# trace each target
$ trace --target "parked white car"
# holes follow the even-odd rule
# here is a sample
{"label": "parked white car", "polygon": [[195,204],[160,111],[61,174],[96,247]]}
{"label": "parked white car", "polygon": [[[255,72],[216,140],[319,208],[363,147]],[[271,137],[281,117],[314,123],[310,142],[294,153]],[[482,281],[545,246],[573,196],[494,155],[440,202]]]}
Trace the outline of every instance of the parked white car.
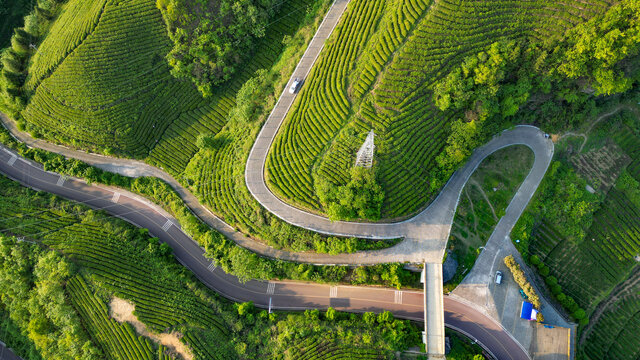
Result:
{"label": "parked white car", "polygon": [[289,90],[289,91],[291,94],[295,94],[299,89],[302,83],[302,80],[298,78],[295,78]]}
{"label": "parked white car", "polygon": [[495,283],[499,285],[502,281],[503,275],[501,271],[498,271],[496,272]]}

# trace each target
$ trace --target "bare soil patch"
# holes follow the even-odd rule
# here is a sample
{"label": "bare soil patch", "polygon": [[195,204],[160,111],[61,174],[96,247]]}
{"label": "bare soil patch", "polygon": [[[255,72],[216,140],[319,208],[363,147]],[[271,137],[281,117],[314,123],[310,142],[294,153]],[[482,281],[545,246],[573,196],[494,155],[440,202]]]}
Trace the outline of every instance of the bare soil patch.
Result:
{"label": "bare soil patch", "polygon": [[610,143],[603,147],[580,154],[571,157],[571,162],[579,173],[585,177],[592,187],[606,192],[615,182],[620,173],[631,160],[617,145]]}
{"label": "bare soil patch", "polygon": [[180,341],[182,334],[176,331],[169,333],[156,334],[148,331],[146,327],[133,313],[135,309],[135,305],[128,301],[114,296],[109,303],[110,313],[111,317],[122,323],[126,322],[132,325],[138,334],[149,338],[158,343],[160,343],[168,348],[171,354],[185,360],[193,360],[193,355],[188,347]]}

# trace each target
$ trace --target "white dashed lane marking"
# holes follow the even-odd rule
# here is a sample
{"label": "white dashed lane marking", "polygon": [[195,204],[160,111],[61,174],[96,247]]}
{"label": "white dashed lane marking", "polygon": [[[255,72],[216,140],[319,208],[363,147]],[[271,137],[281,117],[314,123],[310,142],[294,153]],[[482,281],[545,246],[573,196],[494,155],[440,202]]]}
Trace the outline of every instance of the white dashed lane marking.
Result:
{"label": "white dashed lane marking", "polygon": [[266,293],[270,295],[274,294],[275,290],[275,283],[269,282],[268,284]]}
{"label": "white dashed lane marking", "polygon": [[330,298],[337,298],[338,288],[337,286],[334,286],[330,287]]}
{"label": "white dashed lane marking", "polygon": [[171,221],[172,220],[167,220],[167,222],[163,225],[162,230],[166,232],[173,224]]}

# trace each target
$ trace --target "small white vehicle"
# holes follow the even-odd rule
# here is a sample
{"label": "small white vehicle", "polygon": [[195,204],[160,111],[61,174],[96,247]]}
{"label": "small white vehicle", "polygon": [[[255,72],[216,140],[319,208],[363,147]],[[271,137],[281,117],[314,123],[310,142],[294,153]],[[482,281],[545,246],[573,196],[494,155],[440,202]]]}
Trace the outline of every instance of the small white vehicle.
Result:
{"label": "small white vehicle", "polygon": [[499,285],[502,281],[503,275],[501,271],[498,271],[496,272],[495,283]]}
{"label": "small white vehicle", "polygon": [[289,91],[291,94],[295,94],[299,89],[302,83],[302,80],[298,78],[295,78],[289,90]]}

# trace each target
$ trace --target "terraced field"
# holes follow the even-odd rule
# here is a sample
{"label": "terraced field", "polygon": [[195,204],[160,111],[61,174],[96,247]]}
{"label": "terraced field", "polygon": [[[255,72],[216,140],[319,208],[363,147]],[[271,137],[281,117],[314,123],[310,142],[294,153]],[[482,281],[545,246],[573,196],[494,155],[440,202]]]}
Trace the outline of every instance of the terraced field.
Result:
{"label": "terraced field", "polygon": [[254,57],[232,82],[219,89],[212,98],[203,99],[191,84],[172,78],[164,57],[171,47],[161,15],[153,0],[97,1],[84,1],[72,0],[65,5],[60,16],[53,24],[51,33],[39,46],[30,63],[26,87],[34,93],[23,115],[30,130],[49,139],[99,151],[146,159],[151,163],[161,166],[174,174],[180,173],[197,150],[196,139],[200,134],[216,134],[226,122],[228,113],[235,103],[235,94],[243,83],[258,69],[271,66],[283,48],[283,36],[295,30],[298,24],[292,16],[304,14],[308,1],[300,0],[285,1],[280,14],[271,24]]}
{"label": "terraced field", "polygon": [[640,354],[640,339],[637,335],[640,330],[640,279],[638,271],[633,281],[623,288],[621,293],[614,293],[615,296],[586,337],[583,348],[586,359],[636,359]]}
{"label": "terraced field", "polygon": [[120,324],[114,319],[109,317],[107,306],[92,291],[81,276],[76,276],[70,280],[67,286],[73,305],[85,320],[85,325],[88,331],[93,338],[98,340],[105,348],[105,352],[109,359],[141,359],[150,360],[155,359],[154,348],[150,341],[146,338],[137,336],[134,329],[128,324]]}
{"label": "terraced field", "polygon": [[377,350],[372,349],[346,348],[330,344],[324,343],[316,337],[310,337],[288,349],[283,356],[276,359],[296,359],[300,360],[333,359],[338,360],[355,359],[382,359],[387,358]]}
{"label": "terraced field", "polygon": [[629,202],[621,192],[611,189],[603,206],[596,214],[594,222],[585,239],[580,245],[574,245],[562,239],[553,228],[544,222],[537,230],[532,248],[532,254],[539,255],[542,261],[551,268],[553,274],[558,278],[558,282],[567,294],[573,296],[576,301],[587,310],[592,310],[602,298],[607,296],[608,291],[626,278],[633,267],[637,265],[636,257],[640,250],[640,209]]}
{"label": "terraced field", "polygon": [[391,218],[400,217],[415,213],[429,201],[441,185],[427,182],[437,170],[436,158],[444,148],[451,120],[460,114],[438,111],[431,100],[433,83],[462,61],[464,57],[486,49],[491,43],[501,40],[527,38],[551,41],[576,24],[605,11],[612,1],[583,1],[578,4],[553,1],[442,1],[402,0],[385,2],[353,0],[308,78],[273,144],[267,163],[268,184],[273,191],[295,204],[314,210],[322,210],[316,188],[317,179],[325,179],[336,185],[344,185],[348,180],[355,153],[369,130],[374,129],[377,135],[376,172],[385,193],[383,216]]}
{"label": "terraced field", "polygon": [[[26,190],[10,180],[0,176],[2,202],[0,206],[0,229],[3,234],[13,234],[33,240],[41,239],[43,244],[61,252],[79,266],[87,275],[76,275],[67,286],[71,301],[93,341],[101,348],[107,359],[146,359],[167,358],[158,346],[148,338],[139,336],[130,325],[119,323],[110,317],[105,298],[110,293],[135,303],[135,315],[151,331],[159,334],[182,326],[184,335],[182,341],[201,359],[227,359],[236,357],[227,340],[231,331],[227,322],[208,300],[191,295],[193,290],[187,287],[187,279],[174,274],[180,268],[172,262],[157,261],[162,249],[148,243],[138,242],[148,237],[145,232],[139,232],[129,225],[102,213],[95,213],[87,208],[80,208],[66,201],[55,200],[47,195],[40,197],[30,190]],[[192,333],[207,337],[207,342],[197,341]]]}
{"label": "terraced field", "polygon": [[[582,333],[578,350],[588,359],[637,359],[640,340],[637,335],[640,324],[640,279],[640,188],[633,183],[640,180],[637,164],[640,158],[640,134],[616,115],[592,129],[587,145],[596,148],[583,154],[575,154],[570,161],[595,188],[599,188],[605,198],[596,213],[583,241],[577,244],[564,239],[547,218],[536,226],[529,244],[530,253],[537,256],[548,267],[562,289],[562,293],[572,297],[586,312],[591,321],[587,327],[581,327]],[[616,184],[609,189],[609,182],[597,180],[601,173]],[[632,113],[626,113],[625,118],[638,125],[638,120]],[[600,166],[608,169],[604,174]]]}
{"label": "terraced field", "polygon": [[[44,39],[32,57],[28,82],[35,92],[23,114],[28,130],[47,139],[95,151],[140,158],[167,171],[186,186],[217,215],[236,226],[276,247],[293,247],[298,250],[310,250],[318,237],[270,218],[247,192],[241,179],[247,154],[260,125],[264,110],[275,103],[275,95],[288,77],[330,4],[330,0],[284,0],[280,9],[270,23],[264,37],[257,42],[255,53],[230,82],[217,89],[206,101],[190,83],[174,80],[163,57],[171,46],[164,24],[153,0],[129,0],[106,3],[103,9],[74,0],[69,0],[58,20],[68,22],[77,7],[87,7],[84,15],[71,22],[93,23],[86,19],[100,19],[93,28],[78,25]],[[67,54],[62,60],[48,66],[47,53]],[[41,80],[36,80],[39,69],[54,66]],[[71,49],[69,39],[83,39]],[[204,146],[197,139],[204,136],[207,140]],[[237,107],[237,97],[242,105]]]}
{"label": "terraced field", "polygon": [[[53,32],[45,39],[36,53],[30,66],[27,87],[36,91],[23,114],[28,126],[47,137],[86,147],[139,157],[145,157],[166,128],[184,111],[204,106],[195,90],[171,78],[163,57],[170,47],[162,19],[153,2],[144,0],[130,0],[118,3],[100,1],[94,2],[72,1],[65,5],[65,10],[53,26],[66,30]],[[85,19],[91,26],[90,30],[82,23]],[[89,6],[99,3],[106,6]]]}
{"label": "terraced field", "polygon": [[[25,254],[59,254],[72,265],[68,280],[61,284],[60,295],[69,306],[66,315],[76,317],[93,344],[100,352],[90,359],[124,360],[129,359],[264,359],[280,358],[287,350],[295,355],[292,359],[305,358],[378,359],[391,357],[394,352],[419,343],[419,330],[408,321],[394,319],[390,312],[377,315],[370,313],[366,316],[341,313],[334,311],[329,315],[318,311],[273,313],[256,309],[249,302],[242,305],[225,300],[198,281],[193,274],[174,259],[168,246],[149,236],[148,231],[77,203],[70,202],[54,195],[25,188],[0,175],[0,285],[16,289],[28,288],[33,280],[28,280],[33,269],[23,265],[34,258],[24,259]],[[114,304],[116,297],[131,304],[124,320]],[[15,312],[14,300],[3,297],[0,301],[3,311]],[[26,329],[29,319],[21,323],[23,333],[33,337]],[[25,359],[40,359],[34,355]],[[165,341],[168,334],[172,341]]]}

